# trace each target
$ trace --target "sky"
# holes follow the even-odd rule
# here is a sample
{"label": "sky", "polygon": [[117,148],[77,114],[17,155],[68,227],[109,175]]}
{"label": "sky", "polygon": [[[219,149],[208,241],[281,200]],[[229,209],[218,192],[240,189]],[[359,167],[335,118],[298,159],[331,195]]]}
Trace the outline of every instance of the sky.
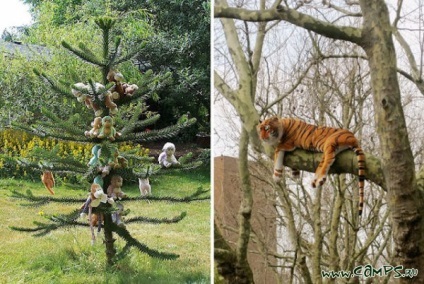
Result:
{"label": "sky", "polygon": [[0,35],[3,33],[4,29],[9,27],[27,25],[31,24],[31,16],[29,12],[29,6],[24,4],[21,0],[1,0],[0,19]]}

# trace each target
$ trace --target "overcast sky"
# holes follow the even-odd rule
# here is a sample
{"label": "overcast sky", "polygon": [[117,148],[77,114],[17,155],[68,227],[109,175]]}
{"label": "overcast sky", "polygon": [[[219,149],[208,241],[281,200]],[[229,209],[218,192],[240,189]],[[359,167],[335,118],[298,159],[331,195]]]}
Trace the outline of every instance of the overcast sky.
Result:
{"label": "overcast sky", "polygon": [[3,33],[4,29],[9,27],[18,26],[29,25],[31,22],[31,17],[29,13],[29,6],[24,4],[21,0],[2,0],[0,12],[0,35]]}

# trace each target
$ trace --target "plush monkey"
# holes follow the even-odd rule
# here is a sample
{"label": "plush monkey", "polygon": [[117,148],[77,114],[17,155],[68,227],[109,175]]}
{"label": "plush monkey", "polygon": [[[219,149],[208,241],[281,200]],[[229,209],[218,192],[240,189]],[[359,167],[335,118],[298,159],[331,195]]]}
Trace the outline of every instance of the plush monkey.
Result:
{"label": "plush monkey", "polygon": [[99,159],[101,149],[101,145],[97,145],[99,144],[93,146],[91,151],[93,156],[92,157],[88,163],[87,165],[91,167],[98,166],[100,164]]}
{"label": "plush monkey", "polygon": [[107,190],[108,196],[114,199],[114,200],[119,199],[119,200],[126,197],[127,195],[123,192],[121,188],[123,184],[123,180],[121,176],[115,175],[111,178],[110,184]]}
{"label": "plush monkey", "polygon": [[92,128],[90,131],[85,131],[85,136],[90,138],[94,138],[98,136],[102,123],[102,118],[100,117],[96,117],[91,124]]}
{"label": "plush monkey", "polygon": [[53,188],[55,184],[55,181],[52,172],[48,171],[44,171],[41,177],[41,179],[47,190],[53,195],[55,194],[53,190]]}
{"label": "plush monkey", "polygon": [[99,135],[96,137],[101,138],[107,138],[111,141],[115,141],[115,137],[119,136],[113,126],[113,118],[110,116],[104,116],[102,120],[102,126],[101,126]]}
{"label": "plush monkey", "polygon": [[95,116],[101,116],[103,112],[103,110],[99,107],[97,103],[94,102],[93,97],[89,94],[89,90],[90,86],[81,82],[77,82],[79,83],[74,84],[72,89],[71,90],[73,94],[77,99],[80,102],[84,102],[87,108],[93,109],[95,113]]}
{"label": "plush monkey", "polygon": [[[113,198],[108,198],[106,194],[104,193],[102,188],[99,184],[95,183],[94,182],[91,186],[90,190],[90,194],[83,206],[82,209],[82,213],[79,215],[83,218],[85,218],[88,211],[89,217],[89,221],[92,237],[91,242],[93,246],[94,243],[96,238],[94,232],[94,225],[96,221],[97,222],[99,227],[98,228],[98,232],[99,234],[101,228],[101,224],[102,223],[97,220],[93,219],[93,209],[91,208],[97,207],[101,204],[99,203],[104,203],[108,202],[109,204],[113,204],[114,202]],[[95,217],[100,217],[100,215],[99,215]]]}
{"label": "plush monkey", "polygon": [[113,95],[110,91],[105,94],[105,100],[104,98],[105,106],[109,109],[109,113],[110,115],[114,115],[116,114],[118,110],[117,106],[113,101]]}
{"label": "plush monkey", "polygon": [[[119,72],[117,72],[114,70],[110,70],[107,75],[107,79],[109,82],[113,82],[115,83],[115,87],[113,91],[120,95],[119,96],[119,97],[124,96],[124,91],[123,87],[122,82],[124,79],[123,75]],[[114,99],[116,96],[115,94]]]}
{"label": "plush monkey", "polygon": [[172,166],[173,165],[177,165],[181,164],[179,163],[174,155],[176,150],[174,143],[166,142],[162,150],[163,151],[159,156],[158,161],[160,165],[167,168]]}

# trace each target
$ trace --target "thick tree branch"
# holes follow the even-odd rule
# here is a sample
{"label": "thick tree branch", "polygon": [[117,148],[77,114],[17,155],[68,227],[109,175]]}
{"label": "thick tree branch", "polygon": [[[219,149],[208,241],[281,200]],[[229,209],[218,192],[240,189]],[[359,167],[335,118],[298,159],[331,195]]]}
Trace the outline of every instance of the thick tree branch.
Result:
{"label": "thick tree branch", "polygon": [[236,97],[237,96],[237,92],[232,90],[228,85],[216,71],[214,71],[214,86],[217,91],[223,95],[225,99],[226,99],[234,106],[237,100]]}
{"label": "thick tree branch", "polygon": [[[295,150],[296,151],[286,153],[284,159],[284,165],[291,168],[295,168],[303,171],[312,172],[314,173],[322,157],[322,153],[317,153],[299,149]],[[347,150],[338,154],[335,161],[330,169],[329,174],[336,174],[349,173],[354,175],[358,175],[358,169],[357,158],[353,151]],[[380,160],[374,156],[366,153],[366,161],[365,178],[370,181],[380,186],[384,191],[386,188]]]}
{"label": "thick tree branch", "polygon": [[362,38],[362,30],[358,28],[343,26],[339,26],[320,20],[308,15],[295,10],[280,6],[275,9],[255,10],[229,7],[225,7],[218,5],[214,5],[214,17],[219,18],[229,18],[247,21],[256,22],[280,20],[283,20],[300,27],[304,28],[332,39],[344,40],[356,43],[360,43]]}

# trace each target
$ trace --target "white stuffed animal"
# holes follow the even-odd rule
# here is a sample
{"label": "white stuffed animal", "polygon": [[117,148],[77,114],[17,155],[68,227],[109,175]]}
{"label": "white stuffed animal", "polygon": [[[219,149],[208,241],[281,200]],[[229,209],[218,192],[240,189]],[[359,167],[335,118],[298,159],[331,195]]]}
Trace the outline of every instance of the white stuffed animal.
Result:
{"label": "white stuffed animal", "polygon": [[116,212],[112,214],[112,221],[119,226],[124,227],[126,226],[122,220],[122,216],[124,212],[124,206],[122,204],[118,203],[116,205],[117,210]]}
{"label": "white stuffed animal", "polygon": [[174,155],[176,150],[175,146],[173,143],[167,142],[164,146],[162,150],[162,152],[159,156],[158,160],[159,164],[167,168],[173,165],[178,165],[180,164],[175,157],[175,155]]}
{"label": "white stuffed animal", "polygon": [[151,195],[151,186],[149,182],[149,178],[148,177],[146,178],[139,178],[139,188],[141,196],[144,196]]}

